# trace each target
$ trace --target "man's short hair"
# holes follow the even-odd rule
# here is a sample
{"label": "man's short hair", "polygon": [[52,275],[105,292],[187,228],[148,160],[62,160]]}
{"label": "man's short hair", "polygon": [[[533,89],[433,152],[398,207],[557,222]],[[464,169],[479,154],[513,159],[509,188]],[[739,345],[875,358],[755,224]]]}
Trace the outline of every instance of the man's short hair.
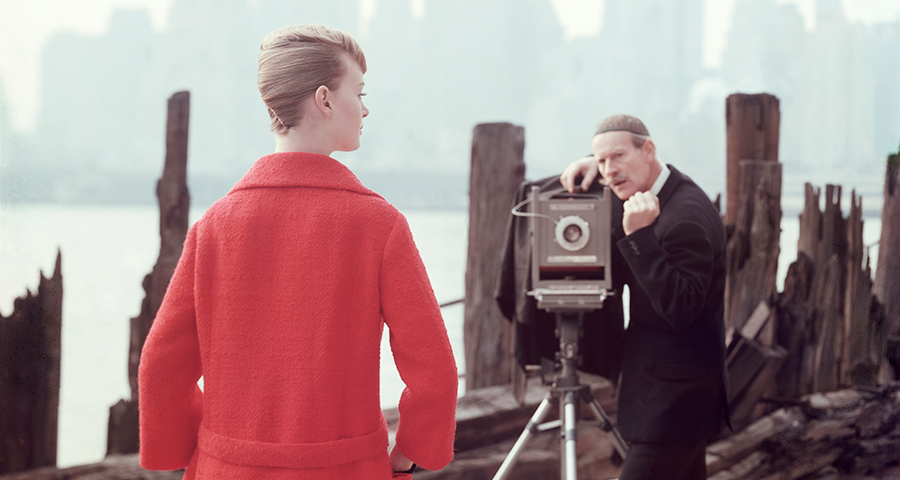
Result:
{"label": "man's short hair", "polygon": [[650,135],[648,130],[642,121],[635,117],[623,114],[616,114],[605,119],[598,124],[595,131],[595,135],[612,131],[627,131],[633,134],[645,137],[649,137]]}

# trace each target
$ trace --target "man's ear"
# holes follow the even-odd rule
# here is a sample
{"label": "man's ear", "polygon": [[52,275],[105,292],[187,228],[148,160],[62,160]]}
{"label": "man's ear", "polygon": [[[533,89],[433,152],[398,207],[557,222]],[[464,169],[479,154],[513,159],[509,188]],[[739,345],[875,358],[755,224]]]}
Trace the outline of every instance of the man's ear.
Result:
{"label": "man's ear", "polygon": [[647,139],[644,143],[641,148],[644,151],[648,158],[648,160],[652,160],[656,158],[655,153],[655,145],[651,139]]}
{"label": "man's ear", "polygon": [[332,110],[330,105],[331,97],[331,93],[327,86],[322,85],[318,87],[314,95],[315,101],[315,105],[318,111],[327,116],[330,116]]}

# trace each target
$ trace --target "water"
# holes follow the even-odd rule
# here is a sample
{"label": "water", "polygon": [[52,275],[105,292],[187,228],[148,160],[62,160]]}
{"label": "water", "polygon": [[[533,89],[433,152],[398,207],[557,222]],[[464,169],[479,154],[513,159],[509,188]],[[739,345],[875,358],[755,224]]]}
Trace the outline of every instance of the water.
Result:
{"label": "water", "polygon": [[[158,208],[149,206],[3,206],[0,210],[0,314],[11,315],[14,299],[25,295],[27,289],[36,294],[40,271],[47,277],[52,276],[58,248],[62,253],[63,299],[62,347],[58,449],[58,465],[62,467],[99,461],[105,455],[109,406],[131,395],[128,383],[127,360],[129,344],[129,319],[138,315],[144,294],[141,284],[143,278],[153,267],[159,252]],[[405,211],[439,303],[449,302],[463,297],[467,233],[467,214],[463,211]],[[396,407],[403,385],[394,366],[385,335],[382,358],[382,407]],[[462,303],[442,309],[460,371],[464,371]],[[202,209],[190,212],[192,223],[202,214]]]}
{"label": "water", "polygon": [[[105,454],[109,406],[131,395],[126,376],[130,318],[138,315],[144,294],[140,281],[154,266],[159,250],[158,208],[149,206],[4,206],[0,208],[0,314],[10,315],[14,299],[24,295],[26,288],[36,292],[40,270],[46,276],[52,276],[57,249],[61,250],[64,289],[58,463],[62,467],[99,461]],[[414,211],[405,211],[439,302],[444,303],[463,297],[466,259],[467,215],[464,211]],[[778,288],[782,288],[786,268],[796,257],[799,222],[796,214],[785,214],[782,222],[781,249],[778,273]],[[382,366],[382,407],[396,406],[403,385],[394,367],[385,338]],[[442,309],[460,372],[464,370],[463,333],[463,306],[458,304]],[[866,218],[864,226],[864,243],[874,245],[880,237],[880,218]],[[877,245],[870,252],[873,273],[877,257]],[[195,209],[190,215],[193,222],[203,212]]]}

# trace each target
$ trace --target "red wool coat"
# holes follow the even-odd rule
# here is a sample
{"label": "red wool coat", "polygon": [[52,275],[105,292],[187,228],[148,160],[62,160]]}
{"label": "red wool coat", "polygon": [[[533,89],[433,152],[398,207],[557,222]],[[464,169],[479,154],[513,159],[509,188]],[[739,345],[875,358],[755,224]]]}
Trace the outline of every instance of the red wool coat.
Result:
{"label": "red wool coat", "polygon": [[[452,460],[458,373],[440,311],[405,218],[383,198],[364,187],[348,169],[329,157],[305,153],[277,153],[260,158],[227,196],[215,203],[188,233],[181,258],[144,347],[139,371],[141,466],[155,470],[187,469],[184,478],[235,479],[392,478],[388,454],[388,434],[379,399],[379,357],[383,327],[388,325],[394,361],[406,386],[399,401],[400,420],[395,441],[402,452],[423,468],[437,471]],[[203,392],[196,384],[203,376]]]}

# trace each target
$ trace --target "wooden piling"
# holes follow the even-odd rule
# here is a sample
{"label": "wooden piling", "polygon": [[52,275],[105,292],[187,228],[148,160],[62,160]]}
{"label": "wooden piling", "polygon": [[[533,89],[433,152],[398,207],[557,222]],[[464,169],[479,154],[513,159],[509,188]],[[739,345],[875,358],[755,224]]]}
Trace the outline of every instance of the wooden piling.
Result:
{"label": "wooden piling", "polygon": [[760,94],[732,94],[726,98],[726,133],[727,137],[726,148],[726,213],[724,219],[726,225],[733,224],[736,220],[741,197],[740,166],[740,161],[745,160],[778,161],[778,154],[780,119],[779,99],[772,95],[764,93]]}
{"label": "wooden piling", "polygon": [[728,271],[726,279],[725,321],[727,328],[739,331],[761,301],[771,302],[777,294],[776,284],[781,226],[781,189],[782,185],[781,164],[775,161],[745,160],[740,162],[740,196],[736,206],[736,215],[733,231],[728,240]]}
{"label": "wooden piling", "polygon": [[59,403],[61,352],[62,296],[61,252],[58,251],[53,276],[47,279],[41,274],[36,296],[28,291],[26,296],[15,300],[13,312],[9,317],[0,316],[0,405],[0,473],[12,473],[47,466],[55,466],[57,458],[58,409]]}
{"label": "wooden piling", "polygon": [[862,202],[853,191],[851,197],[851,206],[848,218],[843,218],[841,210],[841,186],[825,186],[824,209],[820,209],[820,190],[806,183],[805,207],[800,216],[800,233],[798,243],[798,259],[789,267],[783,292],[778,299],[777,341],[790,353],[778,378],[778,397],[793,398],[817,391],[830,391],[844,385],[873,385],[884,354],[884,334],[883,321],[873,313],[870,272],[865,247],[862,243]]}
{"label": "wooden piling", "polygon": [[500,272],[501,258],[498,253],[502,251],[505,241],[505,229],[517,188],[524,179],[524,128],[507,123],[478,124],[473,131],[469,196],[468,252],[465,280],[464,337],[466,368],[466,391],[484,387],[511,383],[516,370],[513,354],[514,327],[504,319],[494,299],[494,294]]}
{"label": "wooden piling", "polygon": [[131,319],[129,362],[129,381],[131,388],[131,399],[123,400],[111,407],[108,428],[107,454],[125,454],[138,452],[138,391],[137,376],[141,350],[181,254],[188,227],[188,219],[190,199],[186,182],[186,175],[190,96],[188,91],[174,93],[168,100],[168,109],[165,162],[162,176],[156,185],[160,211],[160,253],[151,273],[147,275],[142,283],[145,293],[139,316]]}
{"label": "wooden piling", "polygon": [[893,336],[900,336],[900,152],[887,156],[884,190],[884,197],[881,220],[881,234],[873,292],[884,309],[887,325],[888,333]]}
{"label": "wooden piling", "polygon": [[865,385],[874,386],[877,382],[877,376],[884,354],[885,329],[881,318],[872,318],[872,276],[867,248],[863,243],[862,199],[856,195],[855,189],[852,193],[850,210],[846,224],[847,245],[846,256],[846,285],[844,310],[843,339],[839,380],[841,385]]}

